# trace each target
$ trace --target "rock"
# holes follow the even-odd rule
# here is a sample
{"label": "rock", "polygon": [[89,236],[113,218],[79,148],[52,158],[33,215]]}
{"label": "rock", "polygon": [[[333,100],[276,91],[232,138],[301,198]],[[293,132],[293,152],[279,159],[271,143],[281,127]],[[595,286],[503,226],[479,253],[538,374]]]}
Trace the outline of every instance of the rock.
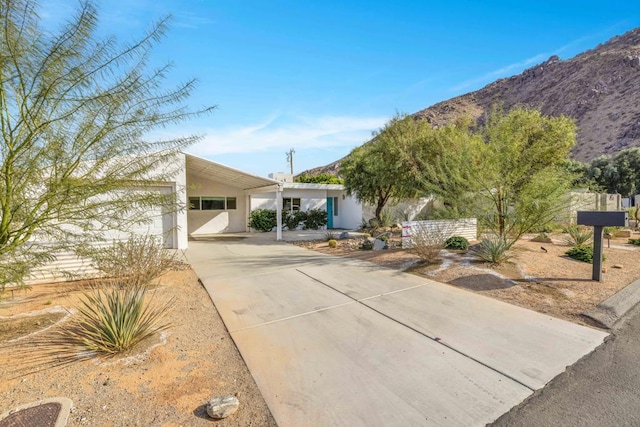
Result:
{"label": "rock", "polygon": [[631,230],[619,230],[614,233],[615,238],[616,237],[629,238],[631,237]]}
{"label": "rock", "polygon": [[602,268],[602,273],[606,273],[607,272],[607,268],[605,267]]}
{"label": "rock", "polygon": [[339,237],[337,238],[341,240],[350,238],[350,237],[349,233],[345,231],[346,232],[342,232],[339,236]]}
{"label": "rock", "polygon": [[239,400],[234,396],[223,396],[211,398],[207,403],[206,406],[206,411],[208,415],[212,418],[217,419],[222,419],[227,417],[231,415],[237,411],[239,407]]}
{"label": "rock", "polygon": [[615,264],[611,266],[613,267],[611,268],[622,269],[623,267],[623,265],[621,264]]}
{"label": "rock", "polygon": [[373,250],[382,250],[387,248],[387,243],[383,240],[379,239],[375,239],[373,243]]}

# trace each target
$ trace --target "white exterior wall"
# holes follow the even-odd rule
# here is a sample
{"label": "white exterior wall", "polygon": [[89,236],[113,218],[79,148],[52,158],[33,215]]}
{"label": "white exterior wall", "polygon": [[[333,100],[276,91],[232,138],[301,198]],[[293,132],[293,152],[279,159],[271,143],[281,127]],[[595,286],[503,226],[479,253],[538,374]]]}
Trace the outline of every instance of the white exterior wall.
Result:
{"label": "white exterior wall", "polygon": [[353,196],[348,196],[345,191],[338,191],[332,190],[328,192],[328,197],[338,197],[338,215],[334,215],[333,226],[335,228],[347,229],[351,230],[356,229],[361,225],[363,212],[362,204]]}
{"label": "white exterior wall", "polygon": [[246,228],[247,217],[245,192],[243,190],[195,175],[188,174],[187,179],[189,183],[186,196],[187,202],[190,197],[200,196],[201,197],[236,197],[236,210],[188,210],[187,214],[188,228],[187,226],[188,235],[203,235],[227,232],[244,232]]}
{"label": "white exterior wall", "polygon": [[[347,196],[345,190],[314,189],[308,188],[285,188],[282,194],[283,198],[300,198],[302,212],[314,209],[327,210],[327,197],[338,197],[338,215],[333,217],[333,228],[355,229],[359,227],[362,217],[362,206],[356,198]],[[276,197],[275,192],[251,195],[250,208],[252,211],[258,209],[276,209]]]}

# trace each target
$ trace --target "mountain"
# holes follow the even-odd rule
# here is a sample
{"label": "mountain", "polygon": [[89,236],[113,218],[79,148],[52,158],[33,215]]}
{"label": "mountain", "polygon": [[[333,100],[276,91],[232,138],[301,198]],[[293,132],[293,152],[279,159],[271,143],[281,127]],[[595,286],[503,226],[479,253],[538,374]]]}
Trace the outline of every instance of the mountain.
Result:
{"label": "mountain", "polygon": [[[640,146],[640,56],[640,28],[637,28],[565,61],[554,55],[544,62],[509,78],[500,79],[477,91],[465,94],[433,105],[412,115],[430,122],[435,126],[441,126],[452,122],[457,116],[466,115],[478,120],[493,104],[500,103],[507,109],[519,104],[540,109],[543,114],[555,116],[563,114],[575,119],[578,127],[577,143],[572,154],[573,159],[588,162],[601,154],[613,154],[626,148]],[[340,164],[340,160],[328,165],[306,171],[313,174],[322,172],[337,173]]]}

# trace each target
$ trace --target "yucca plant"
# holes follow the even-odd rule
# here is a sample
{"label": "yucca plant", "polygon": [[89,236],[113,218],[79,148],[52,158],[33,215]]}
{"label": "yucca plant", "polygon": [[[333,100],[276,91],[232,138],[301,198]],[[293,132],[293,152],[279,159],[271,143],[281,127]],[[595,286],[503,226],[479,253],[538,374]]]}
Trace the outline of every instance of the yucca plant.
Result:
{"label": "yucca plant", "polygon": [[593,231],[588,227],[574,225],[566,227],[565,232],[569,235],[564,238],[564,242],[572,247],[583,246],[587,244],[591,240],[593,236]]}
{"label": "yucca plant", "polygon": [[508,242],[504,237],[496,235],[483,238],[479,243],[471,248],[471,255],[478,259],[497,265],[501,264],[509,260],[512,257],[508,254],[508,250],[514,245],[515,241]]}
{"label": "yucca plant", "polygon": [[154,307],[147,299],[148,293],[148,285],[121,287],[97,287],[84,295],[78,308],[78,314],[61,332],[70,344],[74,344],[86,350],[111,355],[130,349],[143,340],[158,332],[168,329],[172,325],[165,321],[166,315],[172,304],[173,300]]}

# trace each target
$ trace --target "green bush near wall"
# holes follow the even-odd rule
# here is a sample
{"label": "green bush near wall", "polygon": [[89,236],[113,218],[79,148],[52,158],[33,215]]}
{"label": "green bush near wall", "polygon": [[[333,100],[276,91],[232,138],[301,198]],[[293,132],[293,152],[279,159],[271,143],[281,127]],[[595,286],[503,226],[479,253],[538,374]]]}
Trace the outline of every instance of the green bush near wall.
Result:
{"label": "green bush near wall", "polygon": [[258,209],[251,212],[250,217],[249,226],[253,229],[263,232],[268,232],[277,226],[277,219],[275,210],[263,209]]}

